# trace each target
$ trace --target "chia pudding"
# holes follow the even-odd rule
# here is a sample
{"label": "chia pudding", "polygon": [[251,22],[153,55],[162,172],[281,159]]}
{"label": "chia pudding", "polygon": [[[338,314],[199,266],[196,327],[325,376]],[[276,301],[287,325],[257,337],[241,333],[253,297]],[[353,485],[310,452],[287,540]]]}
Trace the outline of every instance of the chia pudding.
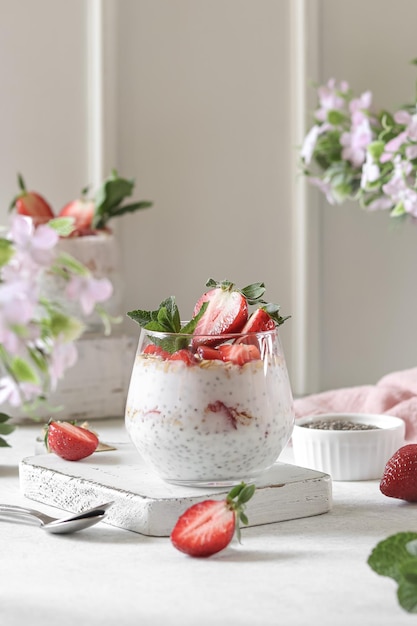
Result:
{"label": "chia pudding", "polygon": [[126,427],[132,441],[143,458],[167,482],[190,484],[226,483],[255,477],[273,464],[285,446],[292,432],[294,420],[293,400],[284,357],[271,348],[263,357],[240,365],[230,361],[204,360],[189,365],[179,360],[164,360],[138,351],[133,368],[126,406]]}

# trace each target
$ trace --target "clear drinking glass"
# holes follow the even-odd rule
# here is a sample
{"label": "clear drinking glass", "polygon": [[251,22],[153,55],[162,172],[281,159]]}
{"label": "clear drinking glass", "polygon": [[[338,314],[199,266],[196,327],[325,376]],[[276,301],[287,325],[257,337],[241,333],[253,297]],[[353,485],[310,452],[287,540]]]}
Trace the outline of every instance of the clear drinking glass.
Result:
{"label": "clear drinking glass", "polygon": [[[155,332],[142,329],[132,372],[126,405],[125,422],[130,438],[145,462],[164,480],[170,483],[194,486],[232,485],[239,482],[253,480],[275,463],[291,435],[294,422],[293,399],[285,359],[277,329],[258,333],[211,336],[202,336]],[[226,360],[220,360],[226,351]]]}

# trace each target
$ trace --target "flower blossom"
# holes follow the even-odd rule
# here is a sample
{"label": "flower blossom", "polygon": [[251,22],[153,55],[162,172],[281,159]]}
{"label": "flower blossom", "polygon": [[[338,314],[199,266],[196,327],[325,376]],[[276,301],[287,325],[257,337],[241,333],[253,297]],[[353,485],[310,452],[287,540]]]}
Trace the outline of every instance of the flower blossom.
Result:
{"label": "flower blossom", "polygon": [[91,314],[96,304],[107,300],[111,295],[113,290],[112,285],[108,279],[104,278],[100,279],[96,279],[90,276],[73,276],[67,285],[66,292],[67,297],[72,300],[78,300],[85,315]]}
{"label": "flower blossom", "polygon": [[410,162],[402,161],[398,155],[395,159],[395,167],[394,172],[390,180],[382,188],[385,194],[391,198],[394,204],[402,204],[405,211],[415,217],[417,217],[417,191],[410,186],[411,180],[409,180],[409,176],[412,172],[412,167]]}
{"label": "flower blossom", "polygon": [[342,158],[351,162],[354,167],[360,167],[365,161],[367,148],[373,138],[372,130],[368,118],[361,116],[353,123],[350,132],[344,132],[340,138],[340,142],[343,147],[342,154]]}
{"label": "flower blossom", "polygon": [[305,137],[301,151],[301,156],[306,164],[310,164],[316,145],[318,137],[322,134],[326,132],[330,129],[331,125],[326,123],[319,126],[315,124],[310,130],[306,137]]}
{"label": "flower blossom", "polygon": [[349,87],[348,83],[343,80],[338,87],[334,79],[330,79],[325,86],[319,87],[318,91],[318,95],[320,107],[315,113],[315,118],[319,121],[323,122],[327,120],[328,112],[332,110],[342,110],[345,106],[345,99],[343,96],[348,93]]}

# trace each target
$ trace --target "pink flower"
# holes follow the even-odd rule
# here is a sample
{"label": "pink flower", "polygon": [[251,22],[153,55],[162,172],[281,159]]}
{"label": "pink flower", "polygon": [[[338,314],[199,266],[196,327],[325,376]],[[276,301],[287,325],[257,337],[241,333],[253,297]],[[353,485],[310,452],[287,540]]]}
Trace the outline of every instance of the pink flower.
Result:
{"label": "pink flower", "polygon": [[316,119],[323,122],[327,120],[327,115],[330,110],[342,110],[345,106],[345,99],[342,94],[347,94],[349,87],[348,83],[344,81],[341,82],[339,88],[334,79],[330,79],[326,86],[319,87],[318,92],[320,107],[315,114]]}
{"label": "pink flower", "polygon": [[369,183],[375,182],[380,177],[380,171],[379,167],[375,164],[371,155],[367,150],[365,163],[364,163],[362,168],[361,185],[360,183],[362,189],[365,189]]}
{"label": "pink flower", "polygon": [[317,187],[321,192],[325,194],[327,200],[330,204],[334,205],[337,201],[333,193],[333,190],[330,182],[322,180],[321,178],[315,177],[310,177],[308,180],[312,185]]}
{"label": "pink flower", "polygon": [[0,379],[0,404],[7,403],[15,407],[20,406],[25,402],[30,402],[39,397],[42,393],[42,389],[38,384],[23,382],[18,385],[11,377],[7,376]]}
{"label": "pink flower", "polygon": [[343,133],[340,139],[340,142],[343,147],[342,154],[342,158],[351,162],[354,167],[359,167],[364,163],[366,155],[366,149],[371,142],[373,137],[369,121],[365,116],[356,124],[352,125],[351,132],[347,132]]}
{"label": "pink flower", "polygon": [[111,296],[113,289],[111,282],[107,278],[97,279],[90,276],[73,276],[67,285],[66,292],[67,296],[72,300],[79,300],[82,309],[85,315],[91,314],[96,303],[103,302],[107,300]]}
{"label": "pink flower", "polygon": [[57,342],[51,354],[49,373],[51,378],[51,389],[53,390],[57,387],[57,382],[63,377],[65,370],[71,367],[76,363],[78,354],[74,343],[68,342]]}

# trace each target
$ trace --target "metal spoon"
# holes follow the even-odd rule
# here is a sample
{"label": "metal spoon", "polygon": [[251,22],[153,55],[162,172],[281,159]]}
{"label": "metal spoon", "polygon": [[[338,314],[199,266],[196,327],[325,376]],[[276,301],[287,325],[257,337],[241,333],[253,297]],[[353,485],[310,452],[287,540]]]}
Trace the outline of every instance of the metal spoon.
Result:
{"label": "metal spoon", "polygon": [[72,533],[83,529],[93,525],[104,519],[107,510],[114,502],[110,502],[95,507],[83,512],[66,518],[56,519],[33,509],[12,505],[4,504],[0,504],[0,515],[20,516],[33,518],[40,522],[41,528],[48,532],[56,534],[63,534]]}

